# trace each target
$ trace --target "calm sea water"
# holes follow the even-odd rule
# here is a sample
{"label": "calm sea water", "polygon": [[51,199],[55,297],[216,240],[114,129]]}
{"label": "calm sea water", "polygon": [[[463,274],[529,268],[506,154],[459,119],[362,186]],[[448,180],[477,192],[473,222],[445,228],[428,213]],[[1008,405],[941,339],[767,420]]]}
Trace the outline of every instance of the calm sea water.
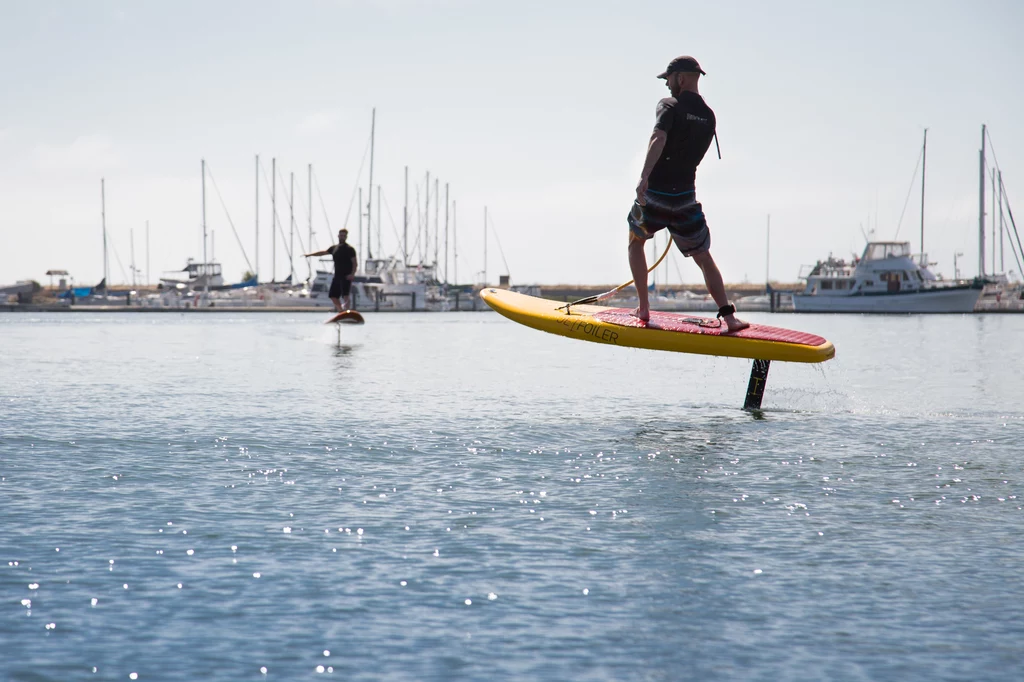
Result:
{"label": "calm sea water", "polygon": [[1023,316],[747,316],[756,321],[821,333],[837,345],[837,358],[821,367],[773,363],[761,420],[741,411],[749,362],[613,348],[545,335],[490,314],[370,314],[364,328],[342,328],[341,344],[319,314],[0,315],[0,680],[42,680],[451,679],[620,680],[1018,680],[1024,677],[1024,409]]}

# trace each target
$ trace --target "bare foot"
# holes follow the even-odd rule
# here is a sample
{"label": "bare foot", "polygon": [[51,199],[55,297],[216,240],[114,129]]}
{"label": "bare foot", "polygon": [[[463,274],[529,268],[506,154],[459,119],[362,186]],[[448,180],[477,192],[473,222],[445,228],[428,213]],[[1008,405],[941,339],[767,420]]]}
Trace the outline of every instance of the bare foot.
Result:
{"label": "bare foot", "polygon": [[726,323],[729,333],[737,332],[750,327],[750,324],[737,318],[733,315],[728,315],[723,317],[723,319]]}
{"label": "bare foot", "polygon": [[631,314],[635,317],[641,321],[645,323],[649,322],[649,309],[642,310],[638,306]]}

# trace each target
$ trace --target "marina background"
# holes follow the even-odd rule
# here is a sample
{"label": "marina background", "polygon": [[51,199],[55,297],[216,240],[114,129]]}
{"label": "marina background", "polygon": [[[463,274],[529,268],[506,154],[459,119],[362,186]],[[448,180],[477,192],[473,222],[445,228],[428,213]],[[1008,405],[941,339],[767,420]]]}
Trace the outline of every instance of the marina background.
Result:
{"label": "marina background", "polygon": [[[356,227],[350,204],[369,136],[371,110],[377,107],[376,183],[384,193],[382,233],[388,253],[395,253],[405,167],[410,167],[412,203],[427,171],[448,184],[458,207],[460,284],[479,283],[483,269],[483,208],[488,206],[515,284],[594,284],[627,280],[623,227],[657,100],[667,92],[654,75],[679,51],[697,54],[708,72],[701,89],[717,113],[724,159],[708,158],[700,168],[699,188],[714,234],[714,251],[728,282],[763,282],[766,214],[773,217],[772,280],[794,282],[802,265],[861,252],[865,232],[886,240],[896,235],[924,128],[930,128],[927,250],[948,279],[954,277],[953,255],[963,252],[963,277],[977,274],[977,155],[980,124],[988,123],[1012,200],[1019,191],[1024,140],[1014,117],[1024,106],[1014,82],[1022,62],[1015,29],[1022,21],[1019,3],[871,3],[846,7],[784,3],[691,7],[659,2],[618,5],[524,2],[508,8],[491,2],[301,3],[286,9],[274,3],[176,3],[173,8],[112,2],[83,6],[54,2],[8,5],[0,32],[0,55],[20,67],[0,73],[0,87],[11,94],[0,114],[0,201],[3,205],[0,283],[37,279],[50,269],[68,269],[77,285],[94,285],[102,278],[98,185],[106,177],[108,230],[122,265],[111,255],[112,285],[124,282],[132,230],[139,264],[147,220],[153,258],[148,280],[201,255],[199,164],[205,158],[250,258],[254,219],[253,158],[277,159],[283,187],[293,171],[304,200],[307,164],[314,166],[331,230],[319,209],[315,214],[316,247],[324,247],[340,224]],[[247,267],[212,189],[208,217],[227,281],[238,282]],[[915,240],[916,209],[912,201],[899,233]],[[700,278],[694,265],[680,258],[680,280],[695,284]],[[264,282],[271,270],[269,242],[264,242],[258,269]],[[490,282],[502,267],[491,243]],[[264,190],[262,214],[268,225],[270,195]]]}

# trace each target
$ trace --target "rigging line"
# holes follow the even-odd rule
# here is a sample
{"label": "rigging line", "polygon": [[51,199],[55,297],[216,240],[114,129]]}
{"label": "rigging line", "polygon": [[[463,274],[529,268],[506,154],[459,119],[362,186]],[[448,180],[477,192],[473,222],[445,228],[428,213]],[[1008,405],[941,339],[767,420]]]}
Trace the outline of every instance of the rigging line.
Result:
{"label": "rigging line", "polygon": [[[307,266],[308,278],[312,277],[311,258],[304,255],[308,252],[312,250],[312,243],[309,244],[309,250],[303,243],[302,233],[303,231],[298,223],[296,223],[295,235],[299,243],[300,249]],[[308,222],[311,222],[309,212],[301,202],[296,204],[293,200],[293,205],[297,205],[302,211]],[[301,181],[297,183],[298,187],[297,196],[303,196]]]}
{"label": "rigging line", "polygon": [[[417,232],[416,238],[412,246],[408,252],[410,255],[416,250],[420,243],[421,235],[421,230],[417,228],[416,232]],[[420,257],[420,264],[422,264],[423,259],[421,254]],[[419,215],[418,213],[415,215]]]}
{"label": "rigging line", "polygon": [[[401,244],[402,241],[398,232],[396,223],[390,209],[389,203],[385,197],[381,196],[382,202],[387,213],[396,239],[396,243]],[[391,257],[393,259],[397,259],[397,250]]]}
{"label": "rigging line", "polygon": [[[290,260],[291,258],[291,252],[288,248],[287,241],[284,237],[283,230],[280,219],[275,206],[273,218],[276,225],[281,232],[282,240],[284,243],[284,249]],[[261,162],[261,169],[263,172],[264,179],[268,189],[270,189],[270,186],[265,169]]]}
{"label": "rigging line", "polygon": [[[307,209],[305,205],[300,202],[299,206],[307,220],[307,222],[310,227],[310,242],[308,245],[308,249],[303,245],[301,228],[296,230],[296,235],[299,241],[300,248],[307,266],[307,279],[313,276],[310,257],[304,256],[307,252],[312,251],[312,238],[315,233],[312,229],[312,222],[311,211]],[[302,196],[301,180],[299,186],[299,191],[298,195]],[[296,227],[301,227],[297,225]]]}
{"label": "rigging line", "polygon": [[[290,230],[293,230],[296,237],[299,242],[300,250],[302,250],[303,256],[307,251],[303,244],[302,240],[301,229],[293,229],[300,226],[296,225],[290,225]],[[289,196],[288,200],[291,211],[294,213],[295,202],[294,201],[294,190],[291,196]],[[309,258],[305,258],[309,275],[312,276],[312,270],[310,265]],[[284,180],[279,170],[278,172],[278,177],[284,185]],[[288,251],[289,259],[291,262],[292,258],[291,251]],[[282,240],[286,241],[282,226]],[[301,202],[299,205],[300,209],[302,208]],[[300,186],[300,196],[301,194],[301,184]]]}
{"label": "rigging line", "polygon": [[911,181],[900,218],[898,223],[896,232],[894,236],[894,241],[898,237],[901,226],[909,201],[911,195],[915,187],[916,175],[921,163],[922,157],[924,152],[922,148],[918,155]]}
{"label": "rigging line", "polygon": [[[1012,226],[1014,235],[1016,238],[1018,247],[1020,250],[1021,256],[1024,257],[1024,247],[1022,247],[1018,230],[1013,217],[1012,210],[1009,201],[1008,195],[1005,189],[1005,185],[1001,185],[1003,198],[1011,226]],[[1011,248],[1013,244],[1013,240],[1010,240]],[[1021,273],[1024,278],[1024,268]]]}
{"label": "rigging line", "polygon": [[314,186],[316,190],[321,206],[324,218],[327,225],[329,235],[334,233],[331,228],[327,211],[322,196],[316,172],[314,170],[313,176]]}
{"label": "rigging line", "polygon": [[989,148],[992,154],[994,165],[997,170],[1001,170],[999,165],[994,143],[991,136],[990,128],[986,127],[985,131],[985,135],[988,140],[989,144]]}
{"label": "rigging line", "polygon": [[505,269],[507,275],[510,275],[510,272],[506,258],[502,248],[499,236],[493,223],[493,218],[488,215],[488,221],[490,224],[491,231],[494,236],[498,246],[500,255],[501,255]]}
{"label": "rigging line", "polygon": [[[619,291],[633,284],[635,280],[632,279],[606,292],[574,301],[558,308],[560,310],[565,309],[568,315],[571,306],[598,302],[609,298]],[[647,271],[648,274],[654,271],[669,254],[674,240],[670,238],[667,243],[665,250],[660,257]]]}
{"label": "rigging line", "polygon": [[216,182],[209,163],[205,165],[207,174],[210,178],[216,193],[224,211],[230,226],[238,244],[242,252],[248,268],[249,273],[255,272],[249,260],[244,247],[241,241]]}
{"label": "rigging line", "polygon": [[[293,219],[294,207],[295,207],[294,196],[294,190],[291,195],[287,196],[286,200],[290,208],[290,221]],[[285,183],[283,176],[280,170],[278,170],[278,178],[286,188],[291,186],[287,183]],[[281,233],[282,240],[287,241],[288,237],[283,231],[283,225],[281,228]],[[292,226],[291,221],[289,227],[291,231]],[[302,246],[300,240],[300,248]],[[290,251],[288,256],[291,256]]]}
{"label": "rigging line", "polygon": [[1007,240],[1011,247],[1011,252],[1018,267],[1018,272],[1024,271],[1020,258],[1018,256],[1017,247],[1014,243],[1014,240],[1011,238]]}
{"label": "rigging line", "polygon": [[[1021,259],[1024,259],[1024,248],[1021,248],[1020,237],[1015,222],[1013,218],[1008,196],[1000,174],[999,184],[1002,191],[1002,198],[1009,220],[1009,226],[1006,230],[1007,236],[1007,241],[1011,244],[1011,249],[1018,264],[1019,271],[1024,279],[1024,264],[1021,263]],[[1017,248],[1014,247],[1014,239],[1010,237],[1010,228],[1012,228],[1013,236],[1017,241]],[[1020,253],[1020,259],[1017,258],[1018,249]]]}
{"label": "rigging line", "polygon": [[[1008,197],[1004,185],[1000,179],[999,183],[1003,193],[1003,203],[1005,204],[1013,231],[1013,235],[1017,241],[1017,246],[1020,251],[1022,260],[1024,257],[1024,249],[1021,244],[1019,232],[1013,219]],[[1001,173],[1001,168],[998,162],[994,141],[991,136],[990,128],[985,127],[985,135],[988,140],[995,168],[997,172]],[[1008,239],[1011,245],[1011,250],[1013,250],[1013,239]],[[1018,267],[1021,268],[1021,264],[1018,260]],[[1024,270],[1020,273],[1024,278]],[[1014,252],[1016,261],[1016,250]]]}
{"label": "rigging line", "polygon": [[283,231],[283,223],[277,215],[275,210],[275,216],[279,233],[282,241],[283,248],[288,257],[289,263],[291,262],[293,258],[291,249],[289,248],[287,236]]}
{"label": "rigging line", "polygon": [[[108,231],[108,242],[111,248],[114,252],[118,265],[122,273],[125,283],[127,283],[129,279],[124,268],[114,243],[112,237],[109,236],[109,229]],[[111,283],[107,282],[105,285],[109,288]]]}
{"label": "rigging line", "polygon": [[[298,221],[296,221],[296,228],[295,235],[304,254],[307,251],[306,246],[302,240],[302,231]],[[309,222],[309,212],[301,202],[293,202],[293,205],[298,207],[302,212],[303,215],[297,216],[300,220],[304,216]],[[303,195],[301,182],[296,181],[297,189],[296,195],[301,197]],[[310,249],[311,251],[313,245],[309,244]]]}
{"label": "rigging line", "polygon": [[1011,247],[1011,252],[1018,267],[1018,272],[1024,272],[1024,266],[1022,266],[1021,260],[1018,256],[1017,246],[1014,243],[1014,239],[1007,239]]}
{"label": "rigging line", "polygon": [[[347,229],[352,208],[355,202],[363,170],[367,156],[371,147],[372,135],[367,138],[367,142],[357,175],[355,185],[354,185],[348,208],[346,212],[343,227]],[[371,200],[372,198],[372,186],[371,188]],[[358,209],[362,212],[362,206]]]}

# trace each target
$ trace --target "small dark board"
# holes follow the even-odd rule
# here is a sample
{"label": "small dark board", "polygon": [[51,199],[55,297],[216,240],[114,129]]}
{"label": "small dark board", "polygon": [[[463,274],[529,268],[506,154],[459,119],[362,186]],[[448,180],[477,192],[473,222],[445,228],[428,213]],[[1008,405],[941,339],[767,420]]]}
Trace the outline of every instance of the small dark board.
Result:
{"label": "small dark board", "polygon": [[358,312],[354,310],[346,310],[336,314],[324,324],[364,324],[365,321],[362,315]]}

